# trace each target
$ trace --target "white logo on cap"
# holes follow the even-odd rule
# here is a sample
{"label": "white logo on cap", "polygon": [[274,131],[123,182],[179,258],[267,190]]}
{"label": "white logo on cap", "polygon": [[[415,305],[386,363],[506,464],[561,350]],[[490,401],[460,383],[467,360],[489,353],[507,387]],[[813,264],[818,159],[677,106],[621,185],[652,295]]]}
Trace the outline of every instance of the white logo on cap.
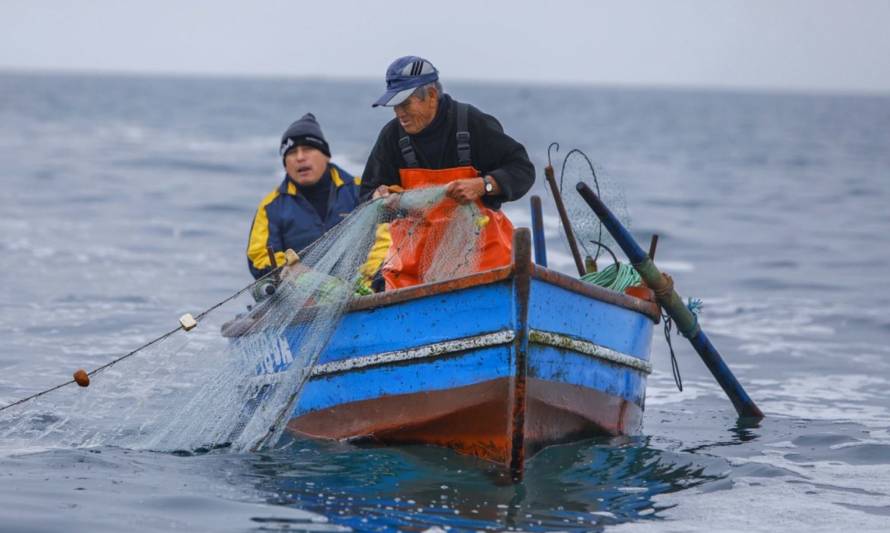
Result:
{"label": "white logo on cap", "polygon": [[280,149],[280,156],[284,156],[288,149],[289,150],[292,146],[293,148],[294,143],[293,139],[289,138],[288,138],[286,142],[282,144],[281,148]]}

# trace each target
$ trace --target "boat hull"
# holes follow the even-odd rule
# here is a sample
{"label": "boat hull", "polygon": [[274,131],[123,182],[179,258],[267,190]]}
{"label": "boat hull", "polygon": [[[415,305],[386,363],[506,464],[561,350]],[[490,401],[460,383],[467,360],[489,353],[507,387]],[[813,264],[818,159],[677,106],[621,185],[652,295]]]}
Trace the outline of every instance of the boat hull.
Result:
{"label": "boat hull", "polygon": [[[387,396],[344,404],[299,415],[289,421],[288,430],[311,437],[339,440],[347,439],[385,444],[427,444],[440,446],[507,466],[511,457],[510,411],[511,405],[511,379],[500,378],[480,383],[448,389]],[[636,403],[595,390],[553,381],[530,378],[527,389],[523,456],[530,457],[545,446],[602,435],[634,434],[641,428],[643,408]]]}
{"label": "boat hull", "polygon": [[[516,479],[522,476],[525,460],[547,445],[600,435],[634,434],[641,430],[651,339],[659,309],[651,302],[595,287],[531,264],[528,230],[516,230],[513,265],[454,280],[359,298],[350,306],[318,360],[290,416],[288,429],[317,438],[369,441],[386,444],[429,444],[443,446],[506,466]],[[300,323],[295,323],[284,333],[289,341],[299,338]]]}

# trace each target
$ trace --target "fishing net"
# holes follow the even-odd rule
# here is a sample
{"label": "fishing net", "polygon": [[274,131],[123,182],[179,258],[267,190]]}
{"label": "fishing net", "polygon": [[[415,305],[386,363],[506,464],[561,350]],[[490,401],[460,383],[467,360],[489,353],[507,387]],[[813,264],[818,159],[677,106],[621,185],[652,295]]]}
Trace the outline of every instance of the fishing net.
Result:
{"label": "fishing net", "polygon": [[[613,262],[612,255],[602,248],[602,244],[616,253],[620,253],[620,248],[584,200],[577,192],[575,187],[580,182],[586,182],[626,227],[631,227],[624,190],[620,184],[596,172],[593,164],[586,154],[579,150],[571,150],[566,156],[557,177],[557,181],[576,240],[583,256],[588,256],[596,260],[600,269]],[[564,233],[560,232],[564,242],[568,247]]]}
{"label": "fishing net", "polygon": [[89,389],[70,385],[0,412],[0,449],[17,451],[59,447],[109,446],[166,451],[192,451],[226,446],[239,451],[272,446],[277,443],[315,365],[357,294],[356,287],[363,283],[363,269],[379,226],[397,220],[405,235],[390,248],[389,259],[397,255],[401,249],[419,246],[424,229],[429,229],[426,216],[435,206],[450,205],[449,223],[439,229],[437,245],[419,248],[424,283],[466,275],[476,270],[481,214],[476,204],[459,205],[444,198],[444,187],[407,191],[394,202],[393,197],[369,201],[301,253],[301,262],[281,269],[276,291],[233,322],[236,310],[243,310],[249,286],[242,296],[199,316],[199,326],[190,332],[176,331],[134,355],[94,375]]}

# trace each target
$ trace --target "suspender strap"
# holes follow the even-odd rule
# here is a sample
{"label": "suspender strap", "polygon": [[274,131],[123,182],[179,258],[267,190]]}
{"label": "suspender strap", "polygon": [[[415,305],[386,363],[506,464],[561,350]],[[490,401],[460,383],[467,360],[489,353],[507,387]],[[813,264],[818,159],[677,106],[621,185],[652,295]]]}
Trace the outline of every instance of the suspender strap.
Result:
{"label": "suspender strap", "polygon": [[401,135],[398,142],[398,144],[407,168],[414,168],[418,167],[418,160],[413,146],[408,136],[401,127],[399,128]]}
{"label": "suspender strap", "polygon": [[468,105],[464,103],[455,102],[457,114],[457,125],[456,132],[457,150],[458,166],[472,166],[471,158],[470,137],[467,124],[468,109]]}
{"label": "suspender strap", "polygon": [[[457,123],[456,132],[457,150],[458,166],[472,166],[470,142],[470,134],[468,130],[468,105],[464,103],[455,102],[456,110],[456,119]],[[402,127],[399,126],[400,137],[398,142],[400,151],[407,168],[417,168],[419,165],[416,153],[409,137]]]}

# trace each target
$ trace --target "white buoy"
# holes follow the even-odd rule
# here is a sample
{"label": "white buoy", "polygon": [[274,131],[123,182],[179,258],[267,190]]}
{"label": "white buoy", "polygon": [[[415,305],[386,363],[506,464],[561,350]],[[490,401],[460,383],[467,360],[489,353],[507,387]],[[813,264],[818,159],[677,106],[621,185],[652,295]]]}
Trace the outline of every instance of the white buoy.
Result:
{"label": "white buoy", "polygon": [[190,313],[185,313],[179,320],[181,326],[185,331],[189,331],[197,326],[197,322],[194,318]]}

